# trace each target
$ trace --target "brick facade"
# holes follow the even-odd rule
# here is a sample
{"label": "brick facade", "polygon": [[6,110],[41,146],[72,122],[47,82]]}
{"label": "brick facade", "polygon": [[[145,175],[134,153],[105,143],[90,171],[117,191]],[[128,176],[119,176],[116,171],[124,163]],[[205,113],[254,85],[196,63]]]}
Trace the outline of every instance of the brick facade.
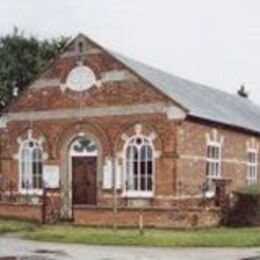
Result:
{"label": "brick facade", "polygon": [[[246,186],[247,162],[247,144],[253,140],[255,146],[259,145],[260,141],[258,135],[253,134],[233,128],[227,127],[213,123],[206,122],[193,120],[186,120],[180,124],[179,124],[177,132],[177,150],[178,158],[177,162],[178,194],[183,195],[195,195],[201,193],[202,189],[202,185],[205,179],[207,152],[207,144],[206,135],[213,135],[214,130],[223,138],[221,166],[222,170],[222,178],[231,180],[229,190],[232,191],[242,186]],[[258,159],[259,162],[260,157]]]}
{"label": "brick facade", "polygon": [[1,201],[0,206],[0,217],[3,218],[8,218],[26,220],[33,221],[39,223],[41,223],[42,219],[42,210],[41,205],[25,204],[4,203],[2,203]]}
{"label": "brick facade", "polygon": [[[188,228],[211,227],[218,226],[221,219],[221,214],[219,210],[211,208],[211,209],[188,208],[181,210],[177,209],[163,208],[156,208],[146,209],[141,211],[137,208],[119,208],[117,216],[117,224],[121,227],[139,227],[140,216],[142,216],[143,221],[143,225],[147,227],[166,228]],[[112,209],[107,208],[93,209],[89,208],[85,209],[81,208],[76,208],[74,215],[75,223],[80,225],[101,226],[110,226],[112,222]]]}
{"label": "brick facade", "polygon": [[[155,160],[154,181],[154,196],[146,200],[144,207],[148,207],[145,217],[151,225],[162,226],[178,226],[175,219],[173,225],[169,219],[172,213],[165,213],[165,207],[175,206],[175,200],[181,198],[196,198],[202,196],[202,186],[205,179],[206,144],[206,134],[211,135],[215,128],[219,135],[224,137],[223,160],[222,167],[223,177],[231,180],[231,190],[245,184],[246,164],[246,144],[254,137],[259,144],[258,136],[253,134],[215,124],[188,118],[181,120],[176,118],[170,120],[167,114],[167,107],[173,107],[177,112],[181,108],[157,89],[123,65],[100,47],[80,36],[66,50],[62,56],[55,61],[43,73],[8,109],[8,121],[7,126],[1,130],[1,174],[4,179],[13,183],[18,193],[19,179],[19,150],[21,142],[27,138],[29,134],[37,140],[43,140],[44,164],[49,165],[57,165],[60,169],[61,187],[69,186],[68,164],[68,148],[72,140],[80,133],[94,138],[99,148],[99,152],[97,171],[97,207],[104,208],[112,205],[112,190],[102,188],[103,169],[106,159],[115,155],[119,157],[119,165],[124,164],[120,157],[125,143],[123,136],[133,136],[136,125],[141,125],[143,134],[147,136],[154,135],[153,144],[158,155]],[[84,41],[88,52],[81,56],[81,61],[93,70],[98,80],[102,81],[102,86],[94,86],[84,92],[76,92],[62,87],[66,82],[67,74],[78,64],[77,41]],[[139,212],[129,208],[129,199],[123,196],[123,183],[121,188],[117,190],[117,205],[124,208],[118,217],[126,220],[122,225],[135,224]],[[76,220],[77,224],[100,224],[97,222],[93,223],[91,219],[103,214],[104,224],[109,222],[109,211],[85,210],[76,209]],[[64,200],[69,200],[68,190],[64,190],[60,193]],[[179,226],[185,226],[185,222],[180,222]],[[164,207],[163,213],[157,208]],[[211,222],[204,219],[206,225]],[[155,221],[151,220],[158,215]],[[198,226],[204,225],[200,222]]]}

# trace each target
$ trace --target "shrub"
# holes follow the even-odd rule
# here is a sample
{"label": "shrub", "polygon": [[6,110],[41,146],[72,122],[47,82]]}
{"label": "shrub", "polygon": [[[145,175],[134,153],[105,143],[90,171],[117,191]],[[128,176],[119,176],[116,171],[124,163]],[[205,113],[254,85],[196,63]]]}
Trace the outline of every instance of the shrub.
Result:
{"label": "shrub", "polygon": [[252,186],[247,186],[239,188],[236,192],[236,193],[246,195],[256,196],[260,196],[260,186],[258,185],[250,185]]}

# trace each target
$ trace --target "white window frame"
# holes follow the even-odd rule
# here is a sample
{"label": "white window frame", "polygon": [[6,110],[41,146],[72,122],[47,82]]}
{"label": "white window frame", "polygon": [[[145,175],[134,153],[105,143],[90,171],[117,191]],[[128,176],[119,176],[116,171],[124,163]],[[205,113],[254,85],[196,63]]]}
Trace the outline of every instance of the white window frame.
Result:
{"label": "white window frame", "polygon": [[[215,180],[221,179],[222,177],[222,146],[221,142],[211,141],[207,143],[207,148],[206,153],[207,151],[206,168],[206,182],[207,180],[208,189],[206,193],[207,196],[210,197],[215,195],[215,186],[213,182]],[[218,149],[218,155],[217,157],[215,153],[214,155],[214,149]],[[210,147],[212,147],[213,151],[209,155],[209,151]]]}
{"label": "white window frame", "polygon": [[[134,135],[126,141],[123,151],[123,184],[123,191],[122,195],[123,197],[132,198],[151,198],[154,196],[155,188],[154,182],[155,168],[155,151],[154,146],[151,140],[147,136],[141,135],[140,136]],[[151,175],[152,189],[147,191],[143,190],[140,189],[140,185],[141,175],[140,164],[139,167],[138,171],[139,185],[139,190],[129,190],[127,187],[127,151],[128,147],[132,145],[131,143],[134,139],[138,138],[149,141],[149,145],[152,150],[152,171]],[[139,158],[137,159],[141,160],[140,155],[140,150],[139,152]],[[140,147],[139,148],[141,151]]]}
{"label": "white window frame", "polygon": [[[248,149],[247,150],[247,172],[246,177],[247,183],[248,185],[252,185],[257,184],[258,166],[258,153],[257,149],[250,148]],[[250,154],[254,154],[254,161],[250,161]]]}
{"label": "white window frame", "polygon": [[[68,159],[69,180],[70,186],[69,196],[71,201],[72,201],[72,189],[73,171],[73,167],[72,165],[73,157],[96,157],[97,159],[97,163],[98,165],[99,150],[96,142],[93,138],[86,136],[83,134],[79,133],[79,134],[75,136],[75,137],[71,142],[69,146],[68,156],[67,161]],[[81,152],[82,151],[79,152],[75,151],[75,146],[79,145],[79,140],[82,140],[80,139],[85,139],[90,141],[96,148],[95,150],[90,152],[85,150]]]}
{"label": "white window frame", "polygon": [[[23,194],[36,195],[42,195],[43,191],[43,188],[29,188],[27,189],[22,186],[23,178],[23,166],[22,166],[24,161],[23,160],[22,154],[24,149],[29,149],[24,147],[30,142],[36,143],[37,145],[37,149],[40,149],[41,153],[42,173],[42,186],[43,184],[43,149],[41,144],[38,140],[31,138],[30,138],[21,143],[19,150],[19,193]],[[27,163],[31,165],[29,167],[29,171],[27,174],[29,175],[30,181],[30,185],[32,185],[33,181],[33,150],[35,149],[30,149],[29,152],[30,157]]]}

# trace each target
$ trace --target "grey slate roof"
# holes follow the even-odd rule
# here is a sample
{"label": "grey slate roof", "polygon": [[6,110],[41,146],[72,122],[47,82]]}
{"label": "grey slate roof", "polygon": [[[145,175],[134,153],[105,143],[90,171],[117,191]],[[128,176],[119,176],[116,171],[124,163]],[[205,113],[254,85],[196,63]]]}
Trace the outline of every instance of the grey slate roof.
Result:
{"label": "grey slate roof", "polygon": [[255,104],[250,100],[245,98],[216,89],[192,82],[175,76],[168,73],[144,64],[119,54],[112,52],[110,52],[113,56],[161,91],[166,95],[181,105],[188,110],[188,114],[195,117],[225,124],[260,133],[260,107]]}

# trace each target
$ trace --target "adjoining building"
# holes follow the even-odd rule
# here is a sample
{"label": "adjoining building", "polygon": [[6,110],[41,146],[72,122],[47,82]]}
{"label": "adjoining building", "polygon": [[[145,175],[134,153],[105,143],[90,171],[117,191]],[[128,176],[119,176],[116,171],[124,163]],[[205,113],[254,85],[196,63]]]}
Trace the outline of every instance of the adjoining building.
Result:
{"label": "adjoining building", "polygon": [[61,199],[61,217],[67,219],[74,219],[76,223],[93,224],[109,224],[111,219],[111,209],[113,202],[113,187],[115,183],[118,212],[121,223],[130,226],[141,208],[146,211],[147,220],[151,225],[164,226],[171,226],[172,211],[175,206],[189,204],[204,197],[214,197],[216,190],[215,180],[228,180],[229,190],[233,190],[241,186],[259,183],[258,173],[260,124],[260,108],[245,97],[229,94],[222,91],[185,80],[105,49],[88,38],[81,34],[68,44],[64,51],[8,108],[3,114],[1,120],[1,179],[5,185],[5,193],[9,191],[12,182],[12,193],[23,195],[42,195],[44,186],[58,188]]}

